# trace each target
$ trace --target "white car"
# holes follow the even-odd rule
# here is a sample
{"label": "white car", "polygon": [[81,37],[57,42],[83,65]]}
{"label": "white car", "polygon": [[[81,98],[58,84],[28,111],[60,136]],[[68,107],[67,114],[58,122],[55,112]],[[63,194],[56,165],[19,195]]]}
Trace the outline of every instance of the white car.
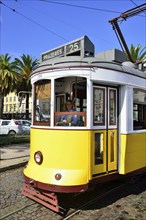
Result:
{"label": "white car", "polygon": [[31,121],[27,120],[16,120],[21,126],[22,124],[22,128],[23,132],[29,133],[30,131]]}
{"label": "white car", "polygon": [[21,124],[16,120],[9,120],[5,119],[7,120],[0,119],[0,134],[7,134],[5,135],[9,134],[12,135],[16,134],[20,134],[23,133],[23,129]]}

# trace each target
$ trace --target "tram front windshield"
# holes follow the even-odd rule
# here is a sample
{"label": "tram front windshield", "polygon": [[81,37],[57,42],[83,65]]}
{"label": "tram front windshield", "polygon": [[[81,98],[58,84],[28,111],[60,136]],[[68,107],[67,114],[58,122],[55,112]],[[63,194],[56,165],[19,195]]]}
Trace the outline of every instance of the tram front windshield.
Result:
{"label": "tram front windshield", "polygon": [[[86,79],[81,77],[63,77],[55,80],[54,93],[54,100],[51,100],[51,80],[42,80],[35,83],[34,88],[34,124],[38,125],[55,126],[86,126],[86,101],[87,103],[86,94]],[[54,111],[51,111],[51,103],[54,103],[53,107]],[[67,108],[67,105],[71,105],[71,108]],[[50,117],[52,113],[54,117]],[[52,123],[51,119],[53,119]]]}

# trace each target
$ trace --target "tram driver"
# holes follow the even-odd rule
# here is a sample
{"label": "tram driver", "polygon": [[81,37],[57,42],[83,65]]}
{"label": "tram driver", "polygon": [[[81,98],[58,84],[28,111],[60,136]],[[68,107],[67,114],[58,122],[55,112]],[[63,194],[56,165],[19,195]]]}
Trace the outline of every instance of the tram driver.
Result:
{"label": "tram driver", "polygon": [[[69,125],[76,126],[78,122],[79,118],[78,116],[74,114],[72,115],[71,115],[65,114],[67,115],[59,116],[57,118],[57,125]],[[66,112],[76,112],[76,110],[74,108],[73,101],[71,100],[67,100],[67,101],[65,105]]]}

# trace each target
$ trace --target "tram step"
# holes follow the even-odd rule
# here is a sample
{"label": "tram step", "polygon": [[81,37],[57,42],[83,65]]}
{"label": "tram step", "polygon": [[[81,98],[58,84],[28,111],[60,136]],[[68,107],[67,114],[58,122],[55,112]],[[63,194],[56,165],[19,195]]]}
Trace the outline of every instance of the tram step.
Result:
{"label": "tram step", "polygon": [[60,212],[60,208],[58,204],[58,200],[57,195],[53,194],[55,193],[47,192],[48,193],[44,192],[41,192],[37,190],[36,190],[28,185],[26,184],[24,184],[23,188],[21,193],[27,197],[39,203],[52,210],[56,212]]}

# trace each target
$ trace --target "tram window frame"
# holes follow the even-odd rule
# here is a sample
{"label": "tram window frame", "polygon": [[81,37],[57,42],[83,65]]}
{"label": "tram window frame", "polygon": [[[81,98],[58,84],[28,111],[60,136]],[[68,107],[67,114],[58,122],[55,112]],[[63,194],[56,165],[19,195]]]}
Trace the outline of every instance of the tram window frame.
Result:
{"label": "tram window frame", "polygon": [[[106,93],[106,89],[103,87],[94,87],[93,90],[93,125],[95,126],[99,125],[104,126],[105,124],[105,105]],[[95,93],[96,90],[102,90],[103,92],[103,104],[102,106],[103,110],[101,114],[100,112],[101,115],[99,115],[100,119],[99,117],[99,122],[97,121],[95,121],[95,117],[97,108],[100,106],[101,109],[101,103],[98,103],[98,100],[94,99],[96,98]],[[103,119],[101,123],[100,118],[104,118]]]}
{"label": "tram window frame", "polygon": [[[36,82],[35,81],[34,88],[34,103],[33,120],[33,124],[36,125],[50,126],[51,105],[51,80],[40,80]],[[47,96],[47,98],[46,97],[45,98],[41,100],[42,104],[41,107],[39,104],[38,106],[37,99],[37,94],[36,90],[37,86],[41,86],[45,88],[44,86],[48,84],[49,86],[50,84],[50,88],[47,89],[49,89],[50,95]],[[46,100],[44,99],[48,99],[48,109],[46,111],[48,110],[48,115],[45,115],[43,111],[42,111],[44,106],[46,106],[46,101],[44,101]],[[47,95],[45,93],[44,96],[45,96]]]}
{"label": "tram window frame", "polygon": [[146,127],[146,121],[145,116],[146,118],[145,114],[146,116],[146,105],[144,109],[144,105],[140,104],[138,104],[134,103],[133,106],[133,126],[134,130],[145,129]]}
{"label": "tram window frame", "polygon": [[[86,119],[86,112],[87,92],[87,79],[83,77],[67,76],[68,77],[64,77],[55,79],[55,100],[54,119],[54,125],[58,127],[59,126],[72,127],[76,126],[77,127],[86,127],[87,124]],[[73,104],[73,111],[69,112],[67,110],[65,105],[66,105],[67,100],[72,100]],[[70,122],[71,117],[72,118],[77,118],[75,117],[79,118],[75,124]],[[68,120],[62,120],[65,116]],[[61,85],[60,87],[58,86]]]}
{"label": "tram window frame", "polygon": [[138,89],[134,89],[133,92],[133,130],[139,130],[146,129],[146,91],[144,90]]}
{"label": "tram window frame", "polygon": [[96,132],[94,135],[94,147],[95,145],[94,153],[95,157],[94,159],[94,163],[95,165],[102,164],[103,164],[104,160],[104,156],[103,153],[104,155],[103,144],[103,135],[104,137],[103,133]]}
{"label": "tram window frame", "polygon": [[[108,101],[109,107],[109,125],[116,125],[117,123],[117,90],[112,88],[110,88],[108,89],[109,95],[109,103]],[[113,97],[111,96],[112,94],[113,92]]]}

